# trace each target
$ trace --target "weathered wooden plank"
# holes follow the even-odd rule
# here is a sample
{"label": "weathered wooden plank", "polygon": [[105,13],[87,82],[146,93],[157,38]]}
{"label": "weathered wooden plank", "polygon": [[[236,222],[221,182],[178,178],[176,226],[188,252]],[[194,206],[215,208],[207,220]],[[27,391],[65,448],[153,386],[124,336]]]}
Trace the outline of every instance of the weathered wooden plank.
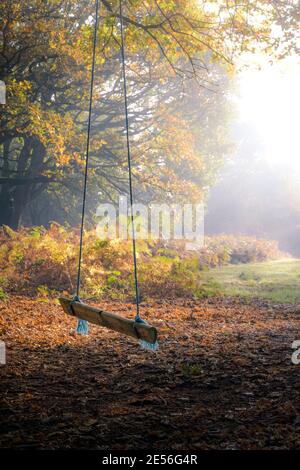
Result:
{"label": "weathered wooden plank", "polygon": [[113,313],[106,312],[98,308],[90,306],[84,303],[75,301],[71,305],[71,300],[66,298],[58,298],[64,310],[67,314],[100,326],[105,327],[126,335],[149,342],[149,343],[154,344],[157,339],[157,329],[147,324],[138,323],[131,319],[128,319]]}

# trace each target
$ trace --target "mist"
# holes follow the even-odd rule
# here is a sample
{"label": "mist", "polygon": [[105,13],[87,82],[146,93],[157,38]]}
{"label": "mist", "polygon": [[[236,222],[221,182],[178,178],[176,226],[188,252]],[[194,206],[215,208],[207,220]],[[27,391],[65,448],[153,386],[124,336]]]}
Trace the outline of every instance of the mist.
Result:
{"label": "mist", "polygon": [[299,81],[299,69],[294,59],[270,66],[268,64],[261,68],[252,66],[241,71],[236,80],[233,99],[237,112],[232,121],[232,139],[235,146],[235,150],[220,169],[217,184],[212,187],[207,201],[206,234],[243,234],[277,240],[281,249],[295,256],[300,256],[299,236],[300,232],[300,214],[299,197],[300,183],[299,150],[298,121],[297,117],[300,101],[298,85]]}

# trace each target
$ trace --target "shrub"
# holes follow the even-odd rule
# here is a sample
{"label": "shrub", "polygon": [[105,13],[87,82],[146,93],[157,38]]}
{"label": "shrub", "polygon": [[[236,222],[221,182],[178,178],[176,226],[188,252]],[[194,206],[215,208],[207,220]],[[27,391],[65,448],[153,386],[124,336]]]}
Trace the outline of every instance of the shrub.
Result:
{"label": "shrub", "polygon": [[245,236],[235,236],[221,235],[223,236],[207,237],[206,240],[206,246],[202,249],[201,249],[199,254],[200,264],[212,267],[218,266],[229,263],[234,264],[256,262],[260,262],[277,259],[288,256],[280,251],[277,242],[264,239],[259,239],[255,237]]}
{"label": "shrub", "polygon": [[[208,278],[203,271],[229,263],[242,263],[263,261],[282,257],[276,242],[248,237],[219,236],[206,238],[206,245],[197,252],[186,252],[183,242],[137,241],[139,279],[143,296],[154,297],[183,296],[207,297],[221,293],[218,284],[213,280]],[[79,234],[78,230],[66,228],[54,223],[46,230],[42,226],[14,231],[4,226],[0,228],[0,241],[1,285],[5,288],[5,292],[31,293],[46,298],[53,294],[53,290],[74,293],[76,282]],[[98,297],[125,298],[134,296],[133,281],[132,242],[119,240],[103,241],[98,239],[95,231],[91,230],[85,232],[82,269],[82,286],[84,295]]]}

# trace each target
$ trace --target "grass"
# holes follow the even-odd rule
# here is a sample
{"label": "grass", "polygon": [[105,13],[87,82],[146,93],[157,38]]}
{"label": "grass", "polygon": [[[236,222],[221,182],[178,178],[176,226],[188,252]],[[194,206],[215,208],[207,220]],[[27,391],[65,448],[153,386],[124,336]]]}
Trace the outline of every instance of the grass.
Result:
{"label": "grass", "polygon": [[5,300],[7,297],[7,295],[4,290],[0,287],[0,300]]}
{"label": "grass", "polygon": [[284,260],[234,265],[231,265],[213,269],[207,275],[210,279],[218,283],[223,294],[230,296],[239,296],[251,298],[256,297],[269,300],[280,303],[285,303],[290,304],[300,302],[300,260],[296,259],[284,259]]}

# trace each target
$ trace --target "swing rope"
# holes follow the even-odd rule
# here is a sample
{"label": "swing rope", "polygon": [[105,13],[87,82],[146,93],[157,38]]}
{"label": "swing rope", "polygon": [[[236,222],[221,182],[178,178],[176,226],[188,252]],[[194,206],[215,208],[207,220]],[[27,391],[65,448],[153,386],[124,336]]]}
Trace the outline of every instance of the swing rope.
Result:
{"label": "swing rope", "polygon": [[[132,163],[130,139],[130,128],[129,117],[128,100],[127,85],[126,62],[124,30],[123,13],[123,1],[121,0],[119,2],[120,25],[121,41],[121,50],[122,66],[123,82],[124,102],[126,137],[127,151],[128,173],[129,184],[130,202],[130,216],[132,232],[132,249],[133,253],[134,275],[135,293],[136,311],[135,322],[147,324],[147,322],[140,317],[140,300],[138,276],[137,257],[135,230],[135,224],[133,210],[134,197],[133,196],[132,171]],[[140,344],[144,349],[157,350],[158,348],[158,343],[149,343],[146,341],[140,340]]]}
{"label": "swing rope", "polygon": [[[137,256],[134,218],[133,211],[133,202],[134,204],[132,177],[132,162],[130,140],[130,131],[127,86],[126,66],[125,43],[123,17],[123,7],[122,0],[119,1],[120,14],[121,51],[123,81],[124,103],[126,135],[128,172],[130,201],[130,216],[132,231],[132,244],[134,271],[135,296],[136,310],[135,322],[140,323],[147,323],[140,317],[140,301],[138,277]],[[80,301],[81,271],[83,245],[84,225],[86,205],[87,185],[90,147],[91,129],[91,122],[93,106],[93,97],[96,57],[97,34],[98,32],[99,0],[96,0],[95,15],[96,15],[94,29],[92,64],[91,77],[89,107],[88,124],[85,168],[81,223],[78,267],[76,295],[73,299],[73,302]],[[88,321],[79,319],[77,325],[76,333],[84,334],[88,334]],[[146,341],[140,340],[140,344],[143,348],[155,350],[159,347],[157,342],[153,344]]]}
{"label": "swing rope", "polygon": [[[99,0],[96,0],[95,5],[95,19],[93,40],[92,61],[91,76],[90,85],[89,102],[88,121],[85,164],[84,183],[83,189],[82,210],[81,218],[80,237],[79,251],[77,276],[76,295],[73,299],[73,301],[80,301],[81,273],[82,258],[83,246],[84,226],[86,206],[87,187],[88,173],[90,150],[91,126],[92,121],[93,101],[94,82],[96,59],[96,50],[98,29],[99,17]],[[80,334],[88,334],[88,322],[84,320],[78,320],[76,331]]]}
{"label": "swing rope", "polygon": [[128,104],[127,85],[126,66],[125,43],[124,34],[123,15],[122,0],[120,0],[119,6],[120,8],[120,20],[121,42],[122,67],[123,77],[124,103],[125,115],[126,137],[127,150],[128,172],[129,183],[130,201],[130,213],[132,232],[132,244],[134,271],[135,296],[136,306],[136,316],[135,320],[138,322],[141,322],[139,301],[140,303],[139,286],[138,280],[137,257],[136,243],[135,232],[135,228],[133,210],[133,202],[134,204],[133,196],[132,173],[132,164],[131,151],[129,129],[129,117]]}

